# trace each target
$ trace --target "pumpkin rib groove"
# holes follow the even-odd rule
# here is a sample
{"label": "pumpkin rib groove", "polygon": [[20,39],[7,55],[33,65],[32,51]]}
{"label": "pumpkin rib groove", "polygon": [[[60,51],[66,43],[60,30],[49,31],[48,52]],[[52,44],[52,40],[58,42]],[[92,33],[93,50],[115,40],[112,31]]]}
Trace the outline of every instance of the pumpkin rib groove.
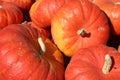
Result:
{"label": "pumpkin rib groove", "polygon": [[[50,65],[52,61],[50,62],[48,58],[46,58],[48,59],[44,58],[47,63],[48,63],[49,67],[49,71],[46,77],[47,80],[49,76],[48,74],[50,74],[50,70],[53,70],[55,68],[52,68],[52,65]],[[55,70],[54,72],[56,72]],[[54,67],[54,66],[53,65],[53,67]],[[56,76],[57,76],[57,75],[56,74]],[[56,80],[56,79],[55,78],[55,80]]]}
{"label": "pumpkin rib groove", "polygon": [[[8,14],[6,10],[4,10],[5,16],[8,18]],[[7,24],[5,25],[8,25],[8,19],[7,19],[5,18]]]}
{"label": "pumpkin rib groove", "polygon": [[[89,26],[92,25],[97,21],[98,21],[98,18],[102,16],[99,16],[102,14],[100,13],[95,16],[96,18],[93,19],[95,20],[91,19],[91,17],[92,19],[94,15],[92,14],[96,13],[94,12],[96,8],[92,6],[91,14],[92,16],[88,19],[91,20],[93,20],[89,25],[86,25],[91,27],[87,27],[88,29],[93,27],[95,26]],[[89,22],[90,22],[91,21],[89,21]]]}
{"label": "pumpkin rib groove", "polygon": [[[12,21],[11,23],[12,20],[9,21],[9,16],[13,16],[10,18],[14,18],[14,22],[15,20],[17,22],[16,18],[18,17],[15,15],[17,13],[12,10],[12,8],[11,10],[7,9],[6,14],[7,18],[8,16],[7,22],[8,24],[6,25],[13,23]],[[12,11],[15,13],[10,14],[8,14]]]}
{"label": "pumpkin rib groove", "polygon": [[[16,18],[18,18],[17,15],[15,15],[17,11],[16,12],[12,11],[14,12],[12,15],[16,16],[14,17],[15,21],[21,23],[23,21],[19,22],[19,19]],[[18,13],[20,13],[19,11]],[[20,14],[19,16],[21,16]]]}
{"label": "pumpkin rib groove", "polygon": [[[81,0],[79,3],[81,7],[82,11],[82,13],[81,11],[83,18],[83,22],[85,20],[85,13],[82,2]],[[80,0],[78,0],[78,1],[79,1]],[[83,23],[83,24],[84,24],[85,23]]]}
{"label": "pumpkin rib groove", "polygon": [[38,64],[35,69],[36,70],[33,70],[29,76],[26,78],[29,80],[30,77],[31,79],[31,76],[35,73],[38,68],[39,70],[39,65],[40,67],[39,62]]}
{"label": "pumpkin rib groove", "polygon": [[[10,12],[12,12],[13,11],[13,9],[10,10],[10,9],[8,9],[6,10],[6,15],[8,19],[7,19],[7,23],[8,23],[7,25],[10,24],[12,20],[9,22],[9,17],[14,18],[16,22],[16,20],[15,17],[16,17],[16,15],[15,16],[13,16],[16,12],[15,12],[11,14]],[[12,16],[12,17],[11,16]],[[9,23],[8,22],[9,22]]]}
{"label": "pumpkin rib groove", "polygon": [[[6,11],[7,10],[3,9],[2,10],[5,16],[2,17],[8,16],[6,15]],[[7,21],[7,19],[5,18],[3,18],[5,22],[6,24]],[[8,24],[4,25],[6,26]],[[2,20],[2,22],[3,22],[3,21]]]}
{"label": "pumpkin rib groove", "polygon": [[[49,71],[48,68],[48,63],[47,65],[47,72],[46,72],[47,75],[44,75],[46,77],[43,77],[43,78],[46,78],[43,80],[47,80],[47,78],[48,72]],[[40,65],[39,64],[36,70],[37,71],[39,71],[38,74],[39,73],[41,72],[40,71],[39,68],[42,66]],[[41,62],[42,64],[47,61],[42,60]],[[35,70],[34,72],[32,75],[36,74]],[[39,79],[41,79],[42,77],[40,76],[40,77],[38,76]],[[46,73],[43,73],[42,75],[44,74]],[[46,66],[45,65],[45,67],[46,67]],[[41,75],[41,74],[39,74],[40,75]]]}
{"label": "pumpkin rib groove", "polygon": [[46,76],[46,80],[47,80],[49,75],[48,74],[49,74],[51,69],[50,70],[51,67],[49,62],[48,61],[48,60],[45,61],[48,63],[49,67],[47,75]]}

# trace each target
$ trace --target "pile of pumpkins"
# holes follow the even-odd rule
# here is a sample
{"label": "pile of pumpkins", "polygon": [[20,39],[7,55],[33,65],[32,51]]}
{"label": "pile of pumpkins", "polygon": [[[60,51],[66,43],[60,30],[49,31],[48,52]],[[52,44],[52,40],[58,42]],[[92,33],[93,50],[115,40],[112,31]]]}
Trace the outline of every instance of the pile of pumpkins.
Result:
{"label": "pile of pumpkins", "polygon": [[0,80],[119,80],[120,78],[120,0],[1,0],[0,3]]}

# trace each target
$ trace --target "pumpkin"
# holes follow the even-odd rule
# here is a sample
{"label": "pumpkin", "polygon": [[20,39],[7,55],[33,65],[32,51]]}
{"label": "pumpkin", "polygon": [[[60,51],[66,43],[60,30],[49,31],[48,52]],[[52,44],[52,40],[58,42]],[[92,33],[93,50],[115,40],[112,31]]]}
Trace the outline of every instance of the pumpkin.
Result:
{"label": "pumpkin", "polygon": [[65,80],[119,80],[120,78],[120,53],[118,53],[116,49],[113,47],[109,47],[105,45],[95,45],[97,46],[93,46],[88,48],[83,48],[78,51],[78,52],[73,55],[66,69],[65,74]]}
{"label": "pumpkin", "polygon": [[107,17],[99,7],[98,9],[98,7],[87,0],[69,0],[71,1],[67,1],[67,3],[62,6],[56,13],[54,17],[52,18],[51,25],[51,31],[52,37],[55,43],[58,47],[66,56],[70,56],[70,57],[77,51],[81,48],[89,47],[93,45],[104,44],[106,44],[109,38],[109,26]]}
{"label": "pumpkin", "polygon": [[2,1],[0,1],[0,29],[1,29],[10,24],[14,24],[21,23],[23,19],[23,14],[21,10],[15,5],[11,3]]}
{"label": "pumpkin", "polygon": [[52,26],[51,25],[51,19],[55,14],[62,6],[65,2],[65,0],[37,0],[31,7],[29,12],[31,20],[37,25],[38,25],[38,29],[40,27],[44,27],[44,28]]}
{"label": "pumpkin", "polygon": [[0,47],[0,79],[3,80],[64,80],[64,62],[63,57],[61,53],[58,49],[48,38],[42,37],[40,36],[45,34],[38,33],[40,32],[34,28],[29,26],[30,25],[22,24],[14,24],[12,25],[7,25],[9,26],[5,28],[0,31],[0,45],[3,45],[1,46]]}
{"label": "pumpkin", "polygon": [[10,2],[16,5],[23,10],[29,10],[32,5],[35,1],[36,0],[3,0],[1,1]]}
{"label": "pumpkin", "polygon": [[114,35],[120,35],[120,21],[119,23],[120,19],[120,0],[90,0],[91,2],[95,4],[103,10],[109,18],[110,19],[111,31]]}

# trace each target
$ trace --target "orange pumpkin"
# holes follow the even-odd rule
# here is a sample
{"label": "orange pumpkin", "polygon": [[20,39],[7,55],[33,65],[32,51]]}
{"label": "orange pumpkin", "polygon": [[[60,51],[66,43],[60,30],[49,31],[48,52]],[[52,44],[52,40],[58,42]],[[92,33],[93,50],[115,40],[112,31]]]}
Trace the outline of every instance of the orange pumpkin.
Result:
{"label": "orange pumpkin", "polygon": [[120,78],[120,53],[118,53],[116,49],[112,47],[109,47],[105,45],[96,45],[98,46],[94,46],[87,48],[83,48],[81,49],[74,55],[73,56],[70,61],[70,62],[67,67],[65,73],[65,80],[119,80]]}
{"label": "orange pumpkin", "polygon": [[106,44],[109,38],[109,27],[108,20],[106,16],[100,8],[99,8],[95,5],[91,3],[87,0],[70,0],[60,8],[52,19],[51,27],[51,31],[52,37],[55,43],[58,47],[65,55],[70,56],[71,56],[77,51],[81,48],[89,47],[93,45],[104,44]]}
{"label": "orange pumpkin", "polygon": [[29,25],[23,24],[15,24],[13,25],[7,25],[9,26],[5,28],[0,31],[0,45],[3,45],[1,46],[0,47],[0,80],[64,80],[64,60],[62,55],[58,48],[48,39],[41,36],[42,35],[44,35],[44,33],[39,33],[39,31],[32,27],[29,27]]}

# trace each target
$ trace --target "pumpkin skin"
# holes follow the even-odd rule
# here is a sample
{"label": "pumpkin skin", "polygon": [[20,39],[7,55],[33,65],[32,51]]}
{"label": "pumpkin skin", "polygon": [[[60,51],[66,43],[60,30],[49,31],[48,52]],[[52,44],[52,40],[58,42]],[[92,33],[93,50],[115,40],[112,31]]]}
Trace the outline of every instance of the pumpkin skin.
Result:
{"label": "pumpkin skin", "polygon": [[120,35],[120,21],[119,23],[120,19],[120,0],[90,0],[90,1],[98,6],[106,13],[110,20],[111,26],[111,30],[114,35]]}
{"label": "pumpkin skin", "polygon": [[64,74],[64,67],[63,57],[61,53],[57,48],[49,39],[42,37],[43,41],[44,42],[46,47],[46,51],[44,53],[40,54],[39,54],[41,49],[38,43],[38,37],[41,37],[41,35],[44,35],[40,33],[35,29],[24,24],[17,24],[13,25],[9,25],[9,27],[7,27],[1,30],[0,33],[0,45],[3,45],[1,46],[0,47],[0,79],[3,80],[40,80],[63,80]]}
{"label": "pumpkin skin", "polygon": [[44,33],[45,35],[44,36],[48,38],[50,38],[51,33],[50,30],[51,29],[47,29],[40,27],[38,29],[38,27],[34,22],[30,21],[25,23],[29,25],[34,28],[35,28],[41,32],[41,34]]}
{"label": "pumpkin skin", "polygon": [[[75,55],[74,54],[70,61],[66,69],[65,74],[65,80],[116,80],[120,79],[120,53],[118,53],[116,49],[112,47],[109,47],[105,45],[96,45],[98,46],[94,46],[87,48],[80,49]],[[112,59],[113,62],[112,65],[111,69],[108,74],[104,74],[102,71],[102,68],[105,60],[104,58],[106,54],[109,54]]]}
{"label": "pumpkin skin", "polygon": [[70,0],[62,7],[58,11],[52,19],[51,27],[51,31],[52,37],[55,43],[58,47],[66,56],[70,56],[71,57],[75,52],[81,48],[89,47],[93,45],[102,44],[106,44],[109,38],[109,29],[108,20],[105,14],[95,5],[86,0]]}
{"label": "pumpkin skin", "polygon": [[32,5],[35,1],[36,0],[1,0],[3,1],[10,2],[16,5],[23,10],[29,10]]}
{"label": "pumpkin skin", "polygon": [[2,1],[0,1],[0,29],[1,29],[10,24],[17,24],[22,22],[23,18],[23,14],[21,10],[15,5],[11,3]]}
{"label": "pumpkin skin", "polygon": [[61,7],[65,2],[65,0],[37,0],[31,7],[29,12],[31,20],[37,25],[40,26],[37,28],[41,27],[45,27],[44,28],[52,26],[51,25],[51,19],[57,11],[57,9],[58,11],[60,7],[61,9]]}

